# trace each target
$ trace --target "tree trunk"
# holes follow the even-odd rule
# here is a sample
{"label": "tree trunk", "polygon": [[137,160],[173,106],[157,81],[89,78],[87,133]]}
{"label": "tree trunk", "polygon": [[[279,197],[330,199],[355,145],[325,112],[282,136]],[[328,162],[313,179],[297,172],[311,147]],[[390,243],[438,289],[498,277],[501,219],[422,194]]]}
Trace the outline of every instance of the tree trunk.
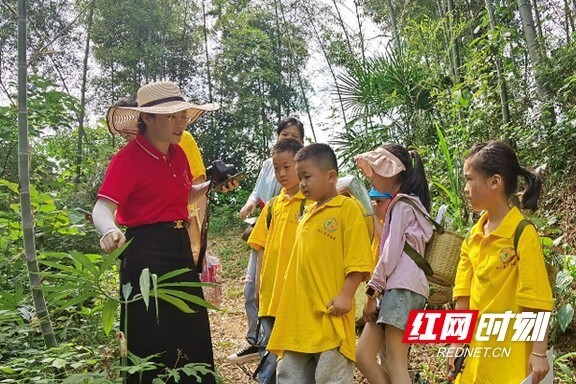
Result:
{"label": "tree trunk", "polygon": [[571,40],[571,33],[574,33],[575,28],[574,27],[574,21],[572,17],[572,13],[570,8],[570,4],[568,0],[564,0],[564,8],[566,31],[566,44],[569,45]]}
{"label": "tree trunk", "polygon": [[342,17],[337,4],[336,0],[333,0],[333,2],[336,12],[338,19],[338,21],[341,27],[346,40],[350,55],[354,56],[353,55],[353,51],[354,53],[352,46],[348,33],[348,31]]}
{"label": "tree trunk", "polygon": [[347,125],[347,120],[344,106],[340,91],[339,84],[333,67],[331,61],[329,57],[322,39],[314,23],[315,18],[311,15],[309,10],[305,4],[304,8],[306,13],[308,17],[308,21],[312,27],[312,28],[320,46],[325,59],[334,82],[342,114],[343,121],[345,126]]}
{"label": "tree trunk", "polygon": [[[286,38],[288,42],[288,51],[290,52],[289,57],[291,64],[289,67],[293,68],[296,73],[298,83],[304,103],[306,112],[309,120],[310,128],[312,132],[314,142],[317,142],[313,122],[311,115],[308,98],[307,98],[302,77],[293,55],[294,49],[291,36],[287,34]],[[281,0],[277,2],[278,7],[279,6],[282,18],[283,25],[288,25],[285,15]]]}
{"label": "tree trunk", "polygon": [[28,138],[27,91],[27,62],[26,51],[27,47],[26,14],[26,0],[18,0],[18,20],[17,24],[18,44],[18,139],[19,153],[18,157],[19,175],[19,188],[23,234],[24,250],[33,300],[43,337],[47,348],[57,347],[57,342],[54,334],[50,317],[41,287],[41,279],[35,245],[34,226],[30,195],[30,176],[29,172],[30,154]]}
{"label": "tree trunk", "polygon": [[453,74],[455,79],[455,83],[460,83],[461,81],[460,71],[461,65],[460,49],[459,44],[459,38],[454,31],[454,24],[457,24],[457,16],[454,8],[454,4],[453,0],[447,0],[447,12],[448,10],[447,18],[449,29],[450,42],[451,52],[451,58],[453,70]]}
{"label": "tree trunk", "polygon": [[358,26],[358,34],[360,45],[362,59],[362,63],[366,63],[365,50],[365,44],[363,30],[362,25],[362,21],[360,15],[360,4],[358,0],[354,0],[355,12],[355,14]]}
{"label": "tree trunk", "polygon": [[542,23],[539,10],[537,4],[537,0],[531,0],[535,18],[536,18],[536,25],[535,25],[538,31],[538,34],[540,38],[541,43],[544,44],[544,35],[542,27]]}
{"label": "tree trunk", "polygon": [[209,99],[210,104],[213,102],[212,89],[211,71],[210,62],[208,42],[207,22],[205,4],[205,0],[202,0],[203,29],[204,44],[205,52],[206,66],[207,76],[207,80]]}
{"label": "tree trunk", "polygon": [[[495,60],[497,72],[498,82],[500,90],[500,97],[502,114],[503,124],[506,125],[510,123],[510,115],[507,85],[503,74],[502,63],[500,56],[500,51],[496,55]],[[491,0],[485,0],[485,2],[489,17],[490,21],[491,30],[494,34],[496,30],[496,22],[494,14],[494,9]]]}
{"label": "tree trunk", "polygon": [[85,134],[84,129],[84,123],[85,111],[87,74],[90,49],[91,30],[93,18],[93,13],[95,5],[95,1],[92,1],[89,9],[88,16],[86,34],[85,48],[83,62],[83,73],[81,86],[80,105],[80,109],[78,117],[78,135],[77,140],[76,163],[76,176],[75,184],[77,185],[80,180],[82,171],[81,166],[83,154],[83,143]]}
{"label": "tree trunk", "polygon": [[519,13],[521,18],[529,55],[533,70],[536,84],[537,93],[540,100],[543,105],[542,110],[544,119],[546,125],[554,125],[556,122],[556,115],[552,104],[549,90],[547,85],[543,80],[540,74],[540,66],[542,65],[541,54],[541,49],[539,46],[534,26],[534,23],[531,6],[528,0],[518,0]]}
{"label": "tree trunk", "polygon": [[401,41],[400,39],[397,25],[396,14],[395,10],[391,1],[392,0],[386,0],[386,2],[390,15],[390,20],[393,37],[397,49],[399,50],[401,47]]}

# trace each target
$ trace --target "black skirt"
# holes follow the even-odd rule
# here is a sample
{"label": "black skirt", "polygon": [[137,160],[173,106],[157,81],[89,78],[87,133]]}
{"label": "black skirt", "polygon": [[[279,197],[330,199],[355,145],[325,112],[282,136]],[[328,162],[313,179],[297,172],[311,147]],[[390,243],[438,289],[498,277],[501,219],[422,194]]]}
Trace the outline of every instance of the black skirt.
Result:
{"label": "black skirt", "polygon": [[[151,296],[148,310],[142,300],[129,304],[126,312],[122,305],[120,326],[127,338],[129,352],[143,358],[156,354],[160,356],[151,360],[168,368],[181,367],[189,363],[208,363],[209,369],[214,370],[213,352],[208,317],[206,308],[190,304],[195,313],[188,314],[162,300],[158,300],[158,319],[154,300]],[[126,234],[127,240],[133,240],[121,257],[120,283],[121,287],[129,282],[132,286],[131,299],[139,292],[139,278],[142,270],[146,268],[159,276],[176,269],[187,268],[192,270],[169,280],[171,282],[191,281],[198,282],[199,278],[195,268],[187,229],[175,229],[164,225],[156,224],[127,229]],[[141,381],[139,373],[128,377],[128,383],[149,383],[163,371],[163,368],[144,372]],[[170,289],[178,289],[203,298],[202,288],[170,287]],[[195,378],[181,374],[179,383],[198,383]],[[204,375],[201,382],[211,384],[216,382],[213,375]],[[127,315],[127,327],[123,323]]]}

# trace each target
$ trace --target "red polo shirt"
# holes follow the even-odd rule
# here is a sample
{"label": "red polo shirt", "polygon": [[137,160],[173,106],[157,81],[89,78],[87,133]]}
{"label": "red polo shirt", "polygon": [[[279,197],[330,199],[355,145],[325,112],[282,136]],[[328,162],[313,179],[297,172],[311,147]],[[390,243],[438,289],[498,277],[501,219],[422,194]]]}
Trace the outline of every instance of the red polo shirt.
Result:
{"label": "red polo shirt", "polygon": [[192,177],[186,156],[183,150],[177,145],[170,144],[169,153],[165,155],[152,146],[140,133],[136,138],[124,147],[114,156],[109,165],[102,185],[97,196],[108,199],[118,204],[117,219],[119,224],[131,227],[183,219],[187,220],[188,197],[192,183]]}

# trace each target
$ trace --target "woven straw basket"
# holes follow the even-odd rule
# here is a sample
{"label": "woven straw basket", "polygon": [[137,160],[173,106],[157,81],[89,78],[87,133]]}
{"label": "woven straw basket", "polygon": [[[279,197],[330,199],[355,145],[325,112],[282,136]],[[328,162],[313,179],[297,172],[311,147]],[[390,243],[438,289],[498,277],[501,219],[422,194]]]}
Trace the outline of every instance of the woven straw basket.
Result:
{"label": "woven straw basket", "polygon": [[435,283],[429,282],[430,289],[430,293],[428,299],[428,306],[440,306],[449,303],[452,299],[452,291],[453,287],[451,285],[449,286],[439,285]]}
{"label": "woven straw basket", "polygon": [[426,247],[425,256],[435,274],[429,277],[428,281],[442,286],[451,287],[454,283],[456,272],[460,257],[461,246],[464,238],[458,234],[453,232],[447,231],[441,232],[435,231]]}

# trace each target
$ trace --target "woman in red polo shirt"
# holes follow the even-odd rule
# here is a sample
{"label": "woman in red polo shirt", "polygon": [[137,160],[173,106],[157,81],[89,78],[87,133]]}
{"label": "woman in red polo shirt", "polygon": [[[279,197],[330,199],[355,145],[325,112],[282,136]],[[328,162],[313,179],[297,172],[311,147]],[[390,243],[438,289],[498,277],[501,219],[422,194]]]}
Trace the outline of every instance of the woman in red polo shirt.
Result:
{"label": "woman in red polo shirt", "polygon": [[[192,185],[193,180],[185,154],[178,144],[186,126],[206,111],[218,109],[216,105],[195,105],[185,102],[177,85],[169,82],[146,84],[138,90],[138,107],[110,107],[106,121],[115,131],[124,131],[137,125],[139,134],[114,156],[108,168],[93,211],[94,224],[102,235],[100,246],[106,252],[110,252],[123,244],[128,239],[133,241],[121,256],[120,281],[121,286],[131,283],[132,289],[129,300],[139,293],[139,278],[143,269],[148,268],[150,272],[160,276],[175,269],[189,268],[190,272],[178,276],[171,281],[200,281],[193,260],[187,228],[188,203],[207,193],[210,182]],[[212,347],[207,311],[204,307],[193,306],[194,313],[189,314],[162,300],[158,302],[158,317],[153,299],[147,309],[142,299],[128,305],[127,312],[122,305],[120,325],[128,341],[128,351],[142,358],[159,353],[153,361],[169,368],[179,367],[190,363],[202,363],[214,370]],[[143,372],[142,382],[138,374],[128,376],[128,383],[150,383],[163,369]],[[202,297],[202,288],[172,287],[197,296]],[[195,378],[183,375],[178,383],[196,383]],[[125,236],[113,220],[115,210],[118,223],[127,227]],[[216,383],[213,375],[205,375],[201,383]]]}

